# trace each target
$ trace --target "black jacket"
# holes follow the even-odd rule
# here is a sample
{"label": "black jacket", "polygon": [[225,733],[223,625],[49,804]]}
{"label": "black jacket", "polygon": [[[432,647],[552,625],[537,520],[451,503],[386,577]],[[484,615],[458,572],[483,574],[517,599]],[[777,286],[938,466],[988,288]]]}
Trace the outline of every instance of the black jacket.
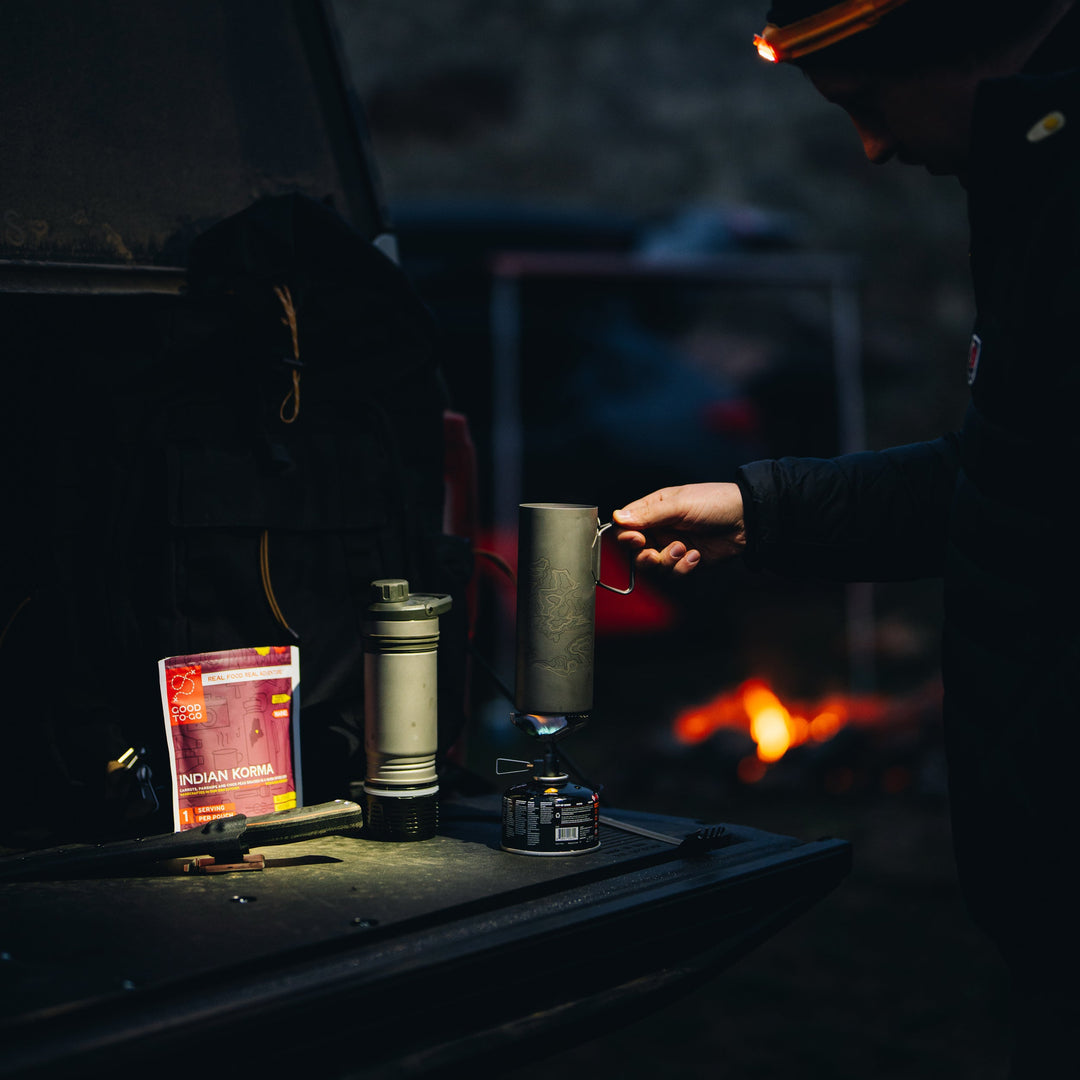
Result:
{"label": "black jacket", "polygon": [[977,318],[968,359],[971,400],[961,431],[936,441],[830,460],[792,458],[754,463],[739,471],[747,518],[749,563],[786,574],[846,580],[897,580],[944,575],[946,614],[944,641],[945,719],[957,859],[969,906],[1015,964],[1043,967],[1043,961],[1080,960],[1080,936],[1071,893],[1080,768],[1080,572],[1074,528],[1080,436],[1075,417],[1080,366],[1074,323],[1080,315],[1080,71],[1058,71],[1057,58],[1079,39],[1075,9],[1023,75],[981,84],[976,105],[972,166],[968,187]]}

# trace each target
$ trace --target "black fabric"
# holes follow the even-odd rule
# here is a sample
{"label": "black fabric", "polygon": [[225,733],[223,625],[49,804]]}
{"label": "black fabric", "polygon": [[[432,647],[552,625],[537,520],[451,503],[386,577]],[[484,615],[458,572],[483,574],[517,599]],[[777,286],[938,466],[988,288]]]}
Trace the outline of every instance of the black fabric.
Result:
{"label": "black fabric", "polygon": [[[5,686],[5,755],[24,764],[0,790],[5,835],[100,836],[114,830],[170,829],[168,776],[155,663],[166,655],[258,645],[299,644],[305,800],[347,797],[349,781],[363,774],[361,620],[374,577],[405,576],[413,589],[453,593],[455,610],[441,620],[440,719],[444,746],[453,740],[463,720],[466,618],[463,591],[471,570],[466,542],[442,535],[444,392],[432,354],[432,321],[399,268],[324,206],[296,196],[264,201],[208,231],[193,247],[186,297],[1,297],[15,406],[4,432],[5,461],[20,478],[8,516],[22,557],[3,571],[6,612],[16,612],[0,649],[0,674]],[[146,747],[164,805],[158,821],[123,822],[124,807],[110,805],[104,763],[130,745]],[[276,286],[287,286],[295,307],[301,364],[297,365]],[[265,532],[272,590],[290,630],[278,623],[263,587],[259,546]],[[280,415],[300,370],[299,412],[291,424]]]}
{"label": "black fabric", "polygon": [[[955,843],[962,885],[973,915],[996,941],[1028,995],[1038,986],[1049,995],[1074,982],[1080,959],[1080,925],[1073,914],[1075,773],[1080,757],[1080,578],[1074,527],[1080,435],[1076,420],[1080,366],[1074,323],[1080,285],[1080,123],[1080,72],[1029,73],[983,84],[977,100],[969,191],[977,345],[970,406],[959,434],[943,443],[824,461],[756,463],[743,470],[752,562],[787,573],[894,579],[915,570],[944,574],[946,615],[944,638],[945,722]],[[1037,67],[1053,55],[1076,58],[1076,18],[1058,26],[1054,48],[1042,51]],[[1028,138],[1036,124],[1056,110],[1066,122],[1047,138]],[[1033,1039],[1024,1035],[1023,1059],[1032,1054]],[[965,359],[958,348],[957,377],[962,377]]]}
{"label": "black fabric", "polygon": [[790,458],[752,463],[739,469],[750,544],[745,557],[752,568],[766,567],[789,576],[813,576],[839,581],[907,580],[938,575],[944,568],[945,544],[912,543],[912,522],[937,522],[947,516],[958,459],[956,437],[948,436],[934,442],[891,449],[881,453],[856,454],[830,460]]}
{"label": "black fabric", "polygon": [[1076,1056],[1076,1034],[1080,1027],[1080,999],[1074,981],[1062,973],[1062,977],[1051,984],[1041,982],[1030,986],[1021,978],[1014,988],[1014,1049],[1008,1080],[1045,1080],[1049,1077],[1065,1077],[1075,1075],[1075,1070],[1070,1067]]}

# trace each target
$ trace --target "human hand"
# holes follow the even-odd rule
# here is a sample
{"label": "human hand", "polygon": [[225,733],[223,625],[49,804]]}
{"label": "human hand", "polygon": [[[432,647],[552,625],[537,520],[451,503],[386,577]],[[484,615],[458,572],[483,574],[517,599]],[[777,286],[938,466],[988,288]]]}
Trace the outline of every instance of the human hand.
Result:
{"label": "human hand", "polygon": [[660,489],[614,512],[613,520],[620,529],[616,540],[632,549],[636,549],[635,564],[642,569],[655,568],[683,576],[701,563],[719,561],[740,554],[746,545],[743,502],[739,487],[732,483],[700,483]]}

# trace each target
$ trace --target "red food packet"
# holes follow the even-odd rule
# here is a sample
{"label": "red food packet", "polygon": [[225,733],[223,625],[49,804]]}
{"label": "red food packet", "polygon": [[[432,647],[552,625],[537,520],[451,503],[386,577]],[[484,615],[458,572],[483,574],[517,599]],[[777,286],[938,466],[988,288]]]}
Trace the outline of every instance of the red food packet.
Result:
{"label": "red food packet", "polygon": [[201,826],[210,821],[240,813],[250,816],[302,806],[299,753],[299,649],[294,646],[274,646],[199,653],[160,659],[158,667],[166,735],[171,754],[174,829],[178,831]]}

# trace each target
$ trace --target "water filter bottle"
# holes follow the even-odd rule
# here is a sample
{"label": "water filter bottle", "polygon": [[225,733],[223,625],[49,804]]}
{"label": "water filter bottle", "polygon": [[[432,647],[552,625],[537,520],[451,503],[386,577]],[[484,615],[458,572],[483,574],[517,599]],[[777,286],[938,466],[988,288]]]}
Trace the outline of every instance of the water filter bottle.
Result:
{"label": "water filter bottle", "polygon": [[411,593],[405,579],[380,579],[372,582],[372,598],[363,623],[366,774],[365,778],[365,835],[373,839],[402,841],[423,840],[434,836],[438,827],[437,727],[437,648],[439,636],[439,616],[450,610],[451,599],[448,595]]}

